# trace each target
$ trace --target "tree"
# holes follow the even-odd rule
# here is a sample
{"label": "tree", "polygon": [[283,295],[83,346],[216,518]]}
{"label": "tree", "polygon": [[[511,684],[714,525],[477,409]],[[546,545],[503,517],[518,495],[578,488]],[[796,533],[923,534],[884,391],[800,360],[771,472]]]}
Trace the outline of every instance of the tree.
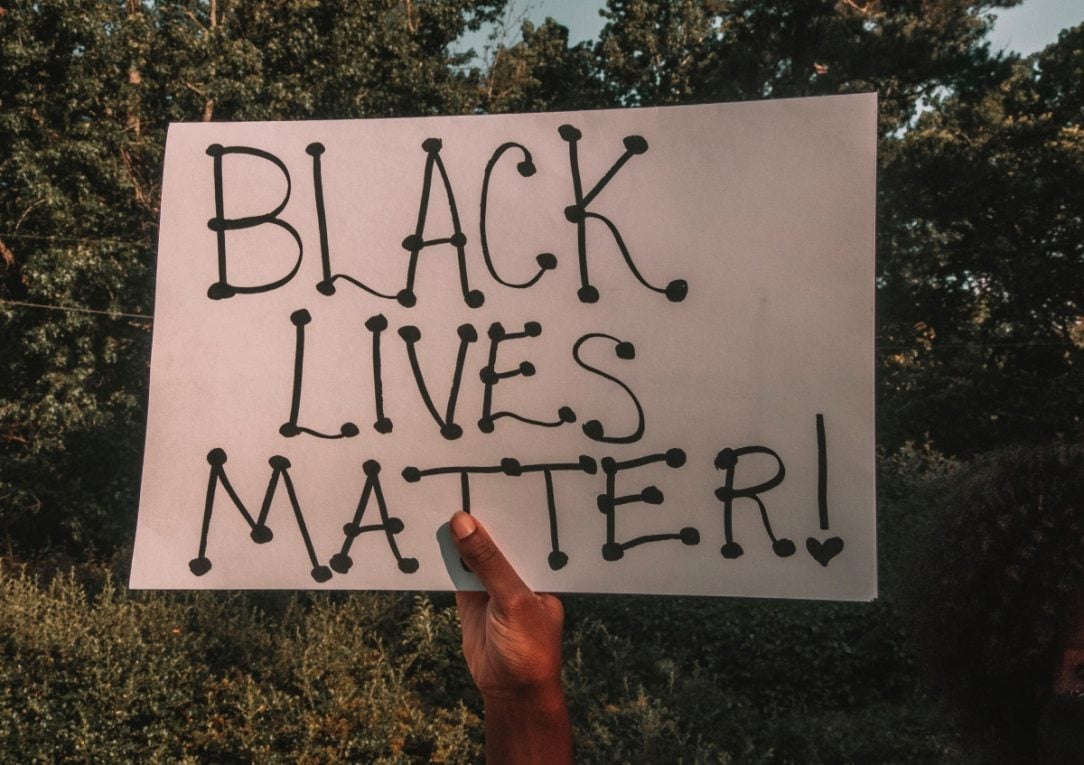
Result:
{"label": "tree", "polygon": [[940,99],[895,146],[883,163],[880,289],[882,360],[882,441],[890,445],[926,438],[946,452],[967,454],[1003,443],[1080,438],[1084,433],[1084,290],[1084,102],[1079,85],[1084,67],[1084,27],[1064,31],[1057,42],[1035,56],[1012,64],[1001,77]]}
{"label": "tree", "polygon": [[[136,97],[138,50],[129,55],[126,44],[140,23],[122,3],[71,2],[9,5],[0,19],[0,146],[0,239],[3,243],[2,297],[57,308],[31,308],[2,304],[2,372],[0,376],[0,516],[5,527],[32,518],[23,531],[34,542],[56,536],[56,526],[65,525],[79,543],[100,520],[116,518],[115,505],[129,502],[138,476],[139,435],[150,325],[148,320],[119,314],[150,314],[150,266],[153,261],[154,154],[147,154]],[[105,312],[99,315],[66,309],[87,307]],[[87,524],[69,518],[86,512]]]}
{"label": "tree", "polygon": [[160,168],[167,123],[182,120],[335,118],[471,112],[478,107],[479,83],[447,49],[465,30],[495,20],[504,0],[344,0],[315,3],[302,0],[231,2],[224,0],[112,0],[14,0],[0,8],[0,242],[0,344],[0,525],[14,542],[33,547],[56,543],[108,550],[130,535],[136,502],[148,368]]}
{"label": "tree", "polygon": [[131,529],[136,500],[148,367],[159,178],[166,125],[180,120],[336,118],[584,108],[878,91],[881,99],[881,191],[879,237],[880,434],[885,447],[926,439],[945,451],[963,453],[1003,440],[1081,436],[1081,267],[1081,31],[1075,28],[1040,56],[1024,62],[991,56],[983,41],[988,9],[1014,3],[971,0],[801,0],[610,0],[600,41],[569,46],[567,30],[552,21],[524,28],[522,42],[499,50],[488,71],[468,68],[470,57],[449,52],[465,30],[497,22],[504,0],[168,0],[9,0],[0,13],[0,301],[0,526],[20,545],[87,544],[107,551]]}
{"label": "tree", "polygon": [[987,10],[1014,4],[953,0],[893,3],[820,0],[789,2],[738,0],[670,1],[612,0],[597,51],[600,76],[620,104],[641,105],[816,95],[876,90],[880,101],[878,261],[879,443],[891,451],[906,442],[928,443],[951,454],[967,454],[1002,443],[1081,437],[1081,376],[1081,232],[1080,32],[1072,29],[1042,55],[1026,61],[992,55],[983,39],[991,21]]}
{"label": "tree", "polygon": [[905,0],[898,2],[839,0],[719,0],[651,2],[644,0],[611,0],[605,13],[608,19],[598,47],[600,66],[622,104],[647,105],[805,96],[875,91],[879,93],[882,135],[891,134],[909,121],[919,100],[942,88],[953,89],[989,64],[988,48],[982,40],[992,20],[983,13],[990,8],[1013,6],[1017,0],[990,3],[977,0]]}
{"label": "tree", "polygon": [[548,18],[545,23],[536,28],[529,21],[522,25],[522,41],[510,47],[498,47],[485,78],[482,107],[490,113],[587,109],[618,106],[617,102],[598,70],[592,44],[584,42],[571,47],[568,43],[568,29]]}

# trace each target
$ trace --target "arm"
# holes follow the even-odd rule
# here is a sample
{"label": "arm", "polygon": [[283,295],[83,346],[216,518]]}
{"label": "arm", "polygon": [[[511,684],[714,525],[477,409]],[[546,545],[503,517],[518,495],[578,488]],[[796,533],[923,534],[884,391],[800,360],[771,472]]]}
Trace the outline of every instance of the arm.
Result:
{"label": "arm", "polygon": [[494,763],[534,763],[559,764],[572,762],[571,729],[560,676],[563,608],[556,596],[533,593],[520,578],[476,518],[458,511],[450,521],[451,532],[463,559],[487,590],[483,592],[456,592],[456,597],[463,629],[463,650],[470,672],[484,699],[487,761]]}

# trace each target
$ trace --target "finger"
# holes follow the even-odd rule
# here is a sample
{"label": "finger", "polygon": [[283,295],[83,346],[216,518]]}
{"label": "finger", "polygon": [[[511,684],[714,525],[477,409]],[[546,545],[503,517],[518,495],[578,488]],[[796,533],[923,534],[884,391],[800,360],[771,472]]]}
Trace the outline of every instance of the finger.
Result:
{"label": "finger", "polygon": [[533,594],[522,580],[491,538],[487,530],[475,519],[467,513],[460,511],[454,514],[450,522],[452,536],[464,561],[498,605],[506,605],[523,596]]}

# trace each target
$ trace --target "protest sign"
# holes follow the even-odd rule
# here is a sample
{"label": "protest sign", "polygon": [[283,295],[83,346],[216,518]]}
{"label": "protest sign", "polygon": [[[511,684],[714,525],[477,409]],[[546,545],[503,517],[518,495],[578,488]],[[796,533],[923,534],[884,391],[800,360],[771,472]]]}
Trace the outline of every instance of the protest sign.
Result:
{"label": "protest sign", "polygon": [[548,114],[306,122],[177,124],[170,128],[166,147],[146,451],[131,583],[136,588],[444,589],[477,586],[448,543],[446,523],[453,510],[467,509],[483,520],[530,585],[539,590],[868,599],[876,594],[873,391],[873,320],[876,97],[856,95],[732,104]]}

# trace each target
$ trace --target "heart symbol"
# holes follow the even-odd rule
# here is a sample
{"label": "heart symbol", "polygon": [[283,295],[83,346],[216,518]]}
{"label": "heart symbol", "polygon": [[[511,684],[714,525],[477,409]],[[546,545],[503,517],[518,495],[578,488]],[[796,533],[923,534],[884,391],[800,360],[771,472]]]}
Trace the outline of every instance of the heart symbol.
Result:
{"label": "heart symbol", "polygon": [[807,538],[806,547],[811,556],[823,566],[827,567],[830,561],[843,550],[844,544],[843,540],[838,537],[831,537],[822,542],[812,537]]}

